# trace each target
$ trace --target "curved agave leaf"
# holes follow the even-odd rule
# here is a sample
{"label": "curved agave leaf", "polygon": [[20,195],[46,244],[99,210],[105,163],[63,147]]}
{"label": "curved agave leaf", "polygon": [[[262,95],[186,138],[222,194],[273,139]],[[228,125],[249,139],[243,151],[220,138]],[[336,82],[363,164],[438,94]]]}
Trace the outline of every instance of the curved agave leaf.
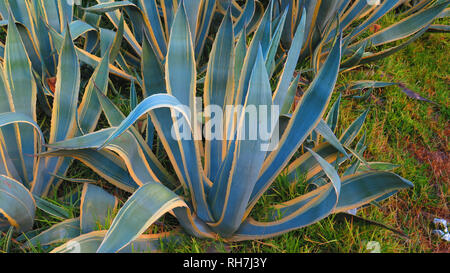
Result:
{"label": "curved agave leaf", "polygon": [[388,172],[373,171],[349,176],[343,178],[342,187],[342,192],[339,198],[339,201],[334,211],[335,212],[341,212],[356,208],[375,200],[381,201],[379,197],[387,197],[386,194],[405,188],[413,187],[413,184],[409,181],[395,174]]}
{"label": "curved agave leaf", "polygon": [[47,246],[52,244],[57,243],[74,238],[80,235],[80,218],[72,218],[74,219],[69,219],[54,225],[50,228],[40,233],[26,242],[26,247],[30,247],[39,245],[42,246]]}
{"label": "curved agave leaf", "polygon": [[187,206],[176,194],[175,194],[162,185],[157,183],[148,183],[138,189],[127,201],[119,211],[105,237],[97,251],[98,253],[113,252],[119,251],[142,234],[150,225],[165,213],[177,207]]}
{"label": "curved agave leaf", "polygon": [[31,229],[33,225],[36,205],[32,195],[21,183],[4,175],[0,175],[0,215],[8,221],[10,225],[15,227],[19,231],[27,231]]}
{"label": "curved agave leaf", "polygon": [[[337,196],[339,197],[341,189],[341,180],[337,172],[333,166],[326,160],[312,150],[308,148],[307,149],[311,154],[314,159],[323,169],[327,176],[331,181],[334,188]],[[313,198],[310,198],[317,195],[313,195],[307,198],[301,197],[295,199],[279,205],[274,207],[279,210],[277,212],[280,218],[283,218],[288,216],[291,214],[296,212],[306,204],[305,202],[309,202]],[[301,202],[297,202],[297,199],[301,200]]]}
{"label": "curved agave leaf", "polygon": [[[310,153],[305,153],[291,163],[288,167],[287,174],[288,178],[291,183],[299,180],[300,177],[304,174],[306,175],[305,179],[310,183],[312,183],[323,174],[319,165],[315,161]],[[342,134],[339,140],[342,146],[347,148],[354,140],[361,130],[368,111],[365,111],[362,115],[353,122]],[[314,148],[314,151],[331,163],[339,165],[346,161],[346,157],[340,157],[337,148],[329,143],[324,143]],[[364,150],[362,146],[366,136],[363,136],[356,146],[355,150],[361,154]],[[330,114],[334,112],[337,116],[337,108],[330,110]],[[334,108],[339,100],[339,98],[333,107]],[[354,165],[356,169],[358,166]]]}
{"label": "curved agave leaf", "polygon": [[[149,182],[159,181],[150,168],[141,149],[134,136],[129,132],[127,132],[118,138],[113,140],[106,148],[111,151],[117,153],[123,160],[126,165],[131,176],[137,184],[142,185]],[[93,133],[48,145],[51,148],[76,151],[75,154],[76,154],[83,150],[90,149],[99,149],[104,146],[102,145],[109,137],[113,133],[115,128],[101,130]],[[42,154],[48,156],[54,155],[58,152],[51,152]]]}
{"label": "curved agave leaf", "polygon": [[[291,183],[299,181],[304,175],[306,180],[311,179],[321,172],[321,169],[317,162],[314,158],[311,153],[307,152],[301,156],[291,163],[288,167],[287,171],[287,175],[288,179]],[[338,158],[338,150],[334,146],[329,143],[323,143],[313,148],[314,151],[330,163],[335,162]]]}
{"label": "curved agave leaf", "polygon": [[[150,148],[135,127],[131,126],[130,130],[138,142],[144,153],[150,167],[154,172],[157,177],[162,183],[173,184],[177,184],[172,176],[168,172],[161,164]],[[106,96],[99,92],[97,92],[97,95],[103,110],[108,121],[111,126],[119,126],[121,122],[126,118],[120,111]]]}
{"label": "curved agave leaf", "polygon": [[[114,129],[113,132],[107,139],[100,148],[105,147],[111,141],[126,131],[135,122],[143,115],[148,112],[160,108],[172,108],[176,110],[182,114],[189,124],[190,119],[190,115],[185,110],[182,106],[178,99],[171,95],[167,94],[157,94],[149,97],[143,100],[120,124],[117,128],[113,128],[107,130]],[[101,134],[107,134],[106,131]]]}
{"label": "curved agave leaf", "polygon": [[[51,253],[95,253],[104,239],[107,233],[107,230],[100,230],[81,235],[52,250]],[[137,238],[128,245],[119,251],[121,253],[130,253],[153,252],[159,252],[161,247],[162,242],[171,241],[177,241],[177,236],[170,233],[162,233],[164,234],[146,235],[142,235]]]}
{"label": "curved agave leaf", "polygon": [[[94,35],[97,39],[92,39],[92,37],[89,41],[94,41],[94,43],[87,43],[85,44],[85,48],[88,52],[92,52],[95,47],[97,46],[98,42],[98,32],[96,28],[85,22],[80,20],[76,20],[76,21],[71,22],[69,26],[70,32],[72,36],[72,39],[75,40],[86,33],[89,37],[90,36]],[[64,29],[63,33],[61,34],[65,35],[64,31],[66,30]]]}
{"label": "curved agave leaf", "polygon": [[[393,173],[381,171],[370,171],[362,173],[346,176],[342,178],[341,191],[338,202],[333,212],[333,213],[344,212],[368,204],[373,201],[381,201],[389,197],[391,192],[396,192],[401,189],[412,187],[412,183]],[[308,199],[303,197],[295,201],[289,201],[274,207],[278,209],[278,214],[286,217],[295,211],[298,207],[303,206]],[[316,195],[309,194],[312,197]]]}
{"label": "curved agave leaf", "polygon": [[93,170],[113,185],[124,191],[133,192],[139,187],[130,175],[125,164],[121,160],[118,156],[109,151],[103,151],[105,150],[98,151],[95,149],[80,149],[76,150],[58,150],[44,153],[40,156],[53,156],[70,157],[81,161],[85,165]]}

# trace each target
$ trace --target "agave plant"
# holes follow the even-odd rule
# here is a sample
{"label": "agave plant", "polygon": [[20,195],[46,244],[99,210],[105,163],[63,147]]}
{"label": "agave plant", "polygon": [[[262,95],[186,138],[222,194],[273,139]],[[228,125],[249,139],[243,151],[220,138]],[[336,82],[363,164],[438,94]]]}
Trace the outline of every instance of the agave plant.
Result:
{"label": "agave plant", "polygon": [[[64,218],[68,217],[67,212],[55,205],[41,198],[59,186],[72,162],[72,158],[62,157],[43,158],[38,155],[45,152],[46,138],[48,143],[61,141],[94,131],[101,113],[101,106],[97,99],[97,92],[106,94],[108,83],[109,54],[105,55],[91,77],[81,97],[80,78],[80,63],[70,30],[66,26],[57,64],[55,91],[53,97],[51,119],[49,126],[41,119],[39,123],[46,125],[47,130],[40,129],[36,112],[37,100],[37,86],[33,72],[33,67],[19,29],[11,12],[10,14],[8,28],[0,77],[0,149],[1,153],[0,162],[0,227],[2,231],[9,229],[24,232],[32,229],[36,207],[56,216]],[[103,151],[93,151],[82,154],[83,158],[94,162],[93,167],[108,180],[120,188],[134,190],[137,186],[129,175],[124,164],[114,154]],[[48,138],[42,131],[48,131]]]}
{"label": "agave plant", "polygon": [[[215,39],[210,56],[202,92],[206,123],[200,127],[197,113],[201,105],[197,102],[195,49],[189,25],[188,10],[182,1],[172,22],[164,69],[157,63],[157,52],[143,36],[143,84],[149,95],[126,118],[106,96],[97,92],[104,114],[112,127],[67,140],[51,143],[46,156],[71,156],[89,151],[114,152],[120,156],[133,179],[139,186],[117,214],[108,230],[91,232],[75,238],[58,248],[53,252],[71,252],[76,245],[76,251],[118,252],[129,248],[130,243],[136,242],[149,226],[165,213],[170,212],[176,217],[186,233],[201,238],[224,238],[227,242],[271,237],[312,224],[331,214],[347,210],[385,199],[401,189],[411,187],[412,183],[391,172],[376,169],[390,169],[389,164],[365,162],[361,155],[364,146],[361,139],[353,150],[352,143],[360,131],[367,112],[355,121],[338,139],[333,133],[337,124],[339,101],[335,103],[324,122],[322,118],[331,98],[340,66],[342,41],[341,34],[337,33],[327,59],[299,103],[293,107],[293,90],[297,88],[298,78],[292,79],[305,36],[306,18],[301,19],[280,77],[272,79],[277,83],[274,93],[269,80],[282,27],[272,34],[272,5],[267,9],[247,47],[245,31],[235,36],[231,7],[227,10]],[[252,208],[285,170],[291,184],[299,180],[299,175],[306,176],[308,182],[316,188],[292,200],[278,205],[273,220],[262,222],[251,217]],[[149,115],[177,176],[176,186],[159,180],[143,151],[149,149],[133,125],[140,117]],[[257,114],[257,123],[245,122],[246,110],[260,107],[267,109],[283,109],[271,120],[280,126],[269,127],[267,139],[242,137],[253,129],[259,130],[268,113]],[[224,112],[227,106],[236,106],[236,111],[225,117],[222,127],[214,131],[210,123],[213,119],[207,110],[210,106],[216,106]],[[203,141],[196,137],[202,128],[208,137],[215,132],[223,132],[224,139],[207,138]],[[340,178],[337,167],[352,158],[357,158]],[[262,148],[262,144],[272,143],[280,132],[280,141],[270,149]],[[165,238],[167,234],[161,235],[155,234],[152,238]],[[312,144],[307,139],[316,139]],[[326,140],[322,144],[320,135]]]}
{"label": "agave plant", "polygon": [[[133,86],[137,83],[143,91],[143,97],[147,97],[155,93],[155,91],[165,90],[165,86],[161,87],[164,71],[154,80],[148,77],[154,77],[153,73],[158,73],[166,61],[168,42],[175,13],[183,1],[123,1],[97,0],[98,4],[84,9],[87,14],[105,14],[107,19],[114,25],[117,30],[116,32],[100,28],[100,40],[107,44],[114,44],[117,65],[121,68],[124,74],[136,76],[131,81]],[[256,1],[248,1],[244,7],[239,6],[235,1],[196,0],[185,2],[185,7],[189,23],[192,27],[191,37],[194,49],[197,66],[204,70],[205,66],[200,61],[202,52],[210,37],[210,28],[217,14],[223,13],[230,6],[236,36],[245,29],[245,33],[251,33],[256,27],[263,14],[263,5]],[[154,128],[151,121],[146,118],[145,123],[147,145],[140,144],[143,149],[151,151],[154,135]],[[119,47],[123,38],[130,45],[125,49]],[[141,75],[134,75],[133,71],[142,71]],[[114,73],[130,80],[126,75],[121,75],[110,70]],[[161,172],[167,173],[162,167],[158,166]],[[163,177],[163,180],[174,180],[172,178],[167,179]],[[124,17],[129,18],[127,22]]]}
{"label": "agave plant", "polygon": [[[439,16],[446,16],[442,14],[450,2],[445,0],[425,0],[412,6],[408,11],[395,15],[404,18],[387,27],[368,34],[366,30],[372,26],[386,14],[405,2],[401,0],[370,1],[366,0],[351,1],[347,0],[337,1],[286,1],[277,1],[276,8],[276,18],[280,18],[287,7],[288,13],[282,37],[283,44],[288,47],[291,45],[295,30],[302,17],[303,7],[306,11],[306,36],[302,51],[302,57],[312,56],[313,64],[317,71],[323,59],[329,53],[329,46],[339,27],[344,32],[343,43],[342,69],[347,69],[381,59],[398,51],[417,39],[429,28],[431,23]],[[372,52],[372,48],[384,46],[381,51]],[[392,43],[401,39],[402,43]],[[339,19],[339,26],[336,19],[337,15]]]}

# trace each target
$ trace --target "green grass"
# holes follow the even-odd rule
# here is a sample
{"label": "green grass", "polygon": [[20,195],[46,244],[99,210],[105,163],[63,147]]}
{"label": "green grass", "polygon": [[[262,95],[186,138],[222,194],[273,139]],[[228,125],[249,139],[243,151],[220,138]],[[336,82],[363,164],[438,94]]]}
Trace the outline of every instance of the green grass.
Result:
{"label": "green grass", "polygon": [[[410,239],[405,239],[385,229],[344,220],[331,216],[315,224],[274,238],[227,244],[222,241],[203,240],[182,235],[182,244],[164,246],[163,252],[238,252],[253,253],[276,252],[288,253],[293,252],[370,252],[366,247],[368,242],[373,241],[379,242],[382,252],[448,252],[448,243],[432,235],[434,217],[450,219],[449,203],[450,165],[449,161],[450,109],[450,69],[449,62],[450,42],[448,34],[437,34],[427,33],[423,37],[400,52],[376,63],[341,74],[338,81],[338,87],[350,81],[365,79],[402,82],[410,89],[435,102],[436,104],[414,100],[406,96],[398,86],[375,90],[367,101],[358,101],[347,97],[342,100],[339,128],[345,128],[369,106],[371,110],[365,125],[368,147],[364,155],[368,161],[383,161],[401,165],[396,172],[414,183],[414,188],[400,193],[381,203],[381,207],[369,207],[358,211],[358,216],[383,223],[406,233]],[[253,215],[260,217],[267,217],[272,202],[293,198],[305,189],[303,184],[288,187],[281,176],[276,183],[277,189],[273,194],[264,196],[255,208]],[[115,189],[77,161],[70,169],[68,177],[92,178],[125,201],[128,195]],[[35,228],[45,228],[62,220],[37,210]],[[170,216],[165,216],[151,230],[156,231],[166,230],[176,226],[176,220]],[[57,198],[65,195],[80,186],[72,183],[64,183],[57,193],[50,195],[50,199],[60,202]],[[129,111],[128,100],[114,96],[114,100],[125,112]],[[74,217],[79,216],[79,210],[70,203],[66,203],[62,206]],[[3,233],[0,238],[0,253],[4,251],[7,239]],[[19,243],[12,240],[11,247],[17,252],[24,252]],[[36,247],[27,251],[36,252],[47,252],[52,248]],[[124,97],[128,96],[128,86],[116,87]],[[343,95],[351,95],[346,90]],[[332,100],[338,97],[335,93]]]}

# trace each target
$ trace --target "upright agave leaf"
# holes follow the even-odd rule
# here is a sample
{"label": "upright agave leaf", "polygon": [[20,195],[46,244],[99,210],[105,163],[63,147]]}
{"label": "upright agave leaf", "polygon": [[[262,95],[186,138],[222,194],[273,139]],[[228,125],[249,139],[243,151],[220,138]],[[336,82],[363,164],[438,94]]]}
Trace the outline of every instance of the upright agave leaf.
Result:
{"label": "upright agave leaf", "polygon": [[[226,104],[229,104],[233,98],[233,92],[229,92],[234,90],[233,66],[234,60],[234,38],[231,14],[232,13],[228,12],[220,28],[218,33],[210,55],[211,55],[206,75],[204,87],[204,100],[206,105],[213,105],[221,107],[222,111],[226,111]],[[206,140],[205,147],[205,168],[211,180],[215,180],[218,171],[223,158],[222,153],[225,148],[222,140]],[[222,134],[226,132],[226,128],[215,128],[218,130],[222,130]],[[206,132],[210,133],[208,128]],[[208,125],[208,120],[205,121]]]}

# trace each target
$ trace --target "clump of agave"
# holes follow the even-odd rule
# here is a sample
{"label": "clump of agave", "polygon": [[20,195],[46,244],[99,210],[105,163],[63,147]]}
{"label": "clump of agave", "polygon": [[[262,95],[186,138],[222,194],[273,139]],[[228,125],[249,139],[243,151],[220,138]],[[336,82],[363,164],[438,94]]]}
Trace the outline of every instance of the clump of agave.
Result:
{"label": "clump of agave", "polygon": [[[337,124],[339,101],[335,103],[324,122],[323,117],[331,98],[339,70],[342,56],[342,36],[338,28],[325,61],[298,104],[294,105],[294,95],[299,77],[293,77],[306,36],[306,16],[302,17],[294,35],[292,45],[283,64],[279,77],[273,76],[276,86],[273,93],[270,81],[284,23],[273,23],[273,1],[269,6],[259,22],[249,45],[244,26],[238,34],[232,17],[233,9],[228,8],[215,38],[209,58],[202,90],[204,107],[217,106],[225,113],[227,106],[243,106],[226,118],[219,130],[227,138],[221,139],[207,138],[203,140],[196,138],[199,130],[204,130],[206,137],[214,132],[208,124],[214,118],[206,114],[206,124],[201,128],[196,114],[200,105],[197,101],[197,76],[195,50],[186,1],[181,1],[172,22],[163,67],[149,33],[142,31],[142,85],[145,98],[126,118],[102,92],[97,92],[99,102],[111,127],[66,140],[52,142],[44,156],[64,156],[78,158],[96,170],[92,160],[80,156],[85,153],[101,152],[118,155],[132,178],[139,187],[118,212],[108,230],[88,232],[57,248],[53,252],[71,252],[76,245],[76,252],[107,252],[128,251],[133,244],[154,242],[158,238],[168,238],[169,234],[156,234],[147,239],[143,234],[152,223],[167,212],[173,213],[186,233],[201,238],[222,238],[228,241],[236,241],[271,237],[315,223],[331,214],[347,210],[385,199],[401,189],[411,187],[410,182],[387,170],[393,166],[382,163],[368,163],[361,157],[364,147],[362,139],[353,149],[352,144],[360,131],[367,112],[355,121],[338,139],[334,134]],[[261,222],[251,217],[253,207],[285,169],[290,182],[295,183],[300,175],[306,177],[308,183],[315,185],[312,190],[290,201],[276,205],[277,212],[272,221]],[[152,158],[150,140],[145,141],[133,123],[148,115],[176,173],[176,179],[171,178]],[[262,124],[260,120],[267,117],[267,112],[257,114],[258,121],[255,125],[245,122],[246,111],[252,108],[282,109],[272,121],[279,126],[269,127],[269,139],[240,137],[254,129],[259,131]],[[109,204],[109,210],[114,208],[112,200],[107,202],[99,195],[89,201],[95,203],[94,207],[107,211],[104,204]],[[262,149],[262,144],[275,139],[279,132],[279,143],[272,149]],[[340,177],[338,166],[352,158],[356,159]]]}
{"label": "clump of agave", "polygon": [[[367,36],[367,30],[389,13],[408,1],[401,0],[387,1],[348,0],[330,1],[297,0],[267,1],[250,0],[241,5],[236,0],[231,1],[196,0],[186,2],[186,11],[189,22],[193,30],[191,34],[197,64],[201,73],[206,68],[201,61],[201,55],[205,46],[213,38],[208,36],[210,29],[219,24],[218,19],[230,8],[236,36],[245,28],[246,35],[253,35],[266,9],[273,4],[273,12],[271,16],[273,31],[278,28],[283,28],[280,38],[285,49],[290,49],[293,38],[304,12],[306,17],[305,34],[305,40],[301,52],[302,60],[310,58],[317,69],[328,53],[330,44],[336,34],[338,25],[336,19],[339,18],[339,26],[344,34],[343,41],[343,49],[342,68],[350,68],[384,58],[400,50],[415,40],[428,30],[433,21],[439,17],[445,17],[448,11],[449,0],[428,0],[417,3],[408,3],[406,11],[398,12],[395,16],[401,18],[395,23]],[[171,26],[178,7],[177,1],[124,1],[97,0],[98,4],[85,10],[91,13],[98,13],[105,12],[110,22],[118,28],[121,17],[127,14],[130,18],[130,25],[124,24],[124,37],[130,46],[130,50],[123,52],[124,59],[130,67],[138,65],[137,58],[142,58],[142,50],[141,45],[145,35],[149,36],[149,41],[154,49],[158,59],[162,62],[166,55]],[[278,54],[274,64],[281,64],[285,55],[282,50]],[[394,45],[377,52],[371,50],[384,45]],[[445,30],[445,26],[435,25],[433,29]],[[394,44],[399,40],[403,42],[399,44]]]}
{"label": "clump of agave", "polygon": [[[434,19],[448,15],[448,0],[382,1],[376,7],[365,1],[248,1],[242,6],[236,1],[195,0],[183,1],[121,1],[97,0],[98,5],[85,9],[76,8],[65,1],[1,0],[0,4],[1,26],[8,29],[6,44],[0,43],[1,70],[0,77],[0,229],[11,237],[14,230],[24,232],[32,229],[36,207],[65,220],[45,231],[33,230],[19,237],[19,241],[29,239],[26,245],[47,245],[73,239],[53,251],[107,252],[156,250],[161,240],[175,237],[172,233],[142,235],[149,226],[167,212],[173,213],[186,233],[201,238],[222,238],[233,241],[270,237],[314,223],[329,215],[383,200],[402,189],[413,185],[390,171],[396,166],[380,162],[366,162],[363,158],[364,136],[353,146],[368,112],[363,114],[337,138],[336,133],[340,97],[324,117],[339,71],[390,55],[416,39],[428,29],[446,31],[446,26],[429,26]],[[84,181],[80,204],[80,216],[72,219],[59,207],[40,198],[59,186],[73,159],[78,159],[116,187],[132,194],[106,231],[109,220],[118,208],[118,199],[99,187]],[[279,176],[285,176],[291,184],[302,180],[310,186],[308,192],[290,201],[275,205],[274,219],[262,221],[251,217],[254,206]],[[130,105],[133,110],[127,117],[106,97],[110,73],[131,81]],[[268,133],[269,139],[248,139],[239,137],[254,130],[260,131],[262,123],[245,123],[246,112],[251,108],[280,109]],[[407,2],[413,2],[411,8],[403,14],[405,18],[392,26],[362,38],[363,32],[388,12]],[[315,77],[299,103],[293,101],[300,76],[293,77],[295,69],[307,59],[313,60]],[[226,118],[219,130],[212,125],[214,117],[206,110],[215,105],[225,113],[229,105],[238,110]],[[164,167],[153,152],[154,133],[163,147],[175,172],[175,177]],[[52,118],[48,137],[42,133],[36,115],[37,104]],[[80,62],[96,68],[80,98]],[[404,42],[377,53],[366,52],[371,48],[407,38]],[[94,133],[102,110],[111,127]],[[206,137],[221,132],[225,139],[197,139],[198,132],[203,130]],[[104,29],[100,23],[103,12],[117,30]],[[144,100],[138,105],[135,82],[142,88]],[[260,147],[279,139],[278,145],[268,150]],[[199,123],[197,114],[204,107],[204,126]],[[216,35],[210,35],[216,22],[221,25]],[[133,125],[141,116],[145,121],[143,125]],[[257,113],[257,120],[267,118],[266,114]],[[201,94],[204,100],[199,104],[195,97]],[[145,139],[141,134],[143,126],[147,129]],[[122,39],[127,42],[128,47],[121,47]]]}
{"label": "clump of agave", "polygon": [[[286,21],[281,40],[284,45],[290,47],[296,27],[300,22],[304,12],[306,12],[306,36],[302,51],[302,57],[312,56],[314,66],[316,71],[329,51],[329,45],[339,28],[344,32],[343,41],[343,57],[341,69],[348,69],[384,58],[402,49],[418,38],[427,30],[436,18],[445,16],[449,1],[445,0],[425,0],[415,4],[405,11],[394,15],[403,19],[387,27],[379,29],[367,34],[367,30],[387,14],[405,2],[401,0],[370,1],[366,0],[312,1],[314,0],[294,1],[276,1],[275,18],[281,18],[284,10],[288,8]],[[384,46],[380,52],[372,52],[372,48]],[[337,15],[340,23],[335,19]],[[402,43],[393,43],[400,40]]]}
{"label": "clump of agave", "polygon": [[[1,182],[0,201],[0,227],[2,231],[7,230],[28,231],[33,227],[36,206],[44,211],[60,218],[68,218],[67,212],[50,202],[43,199],[50,191],[58,188],[72,162],[72,158],[66,157],[43,158],[38,155],[45,152],[45,136],[38,123],[36,110],[37,106],[38,86],[33,69],[33,64],[28,54],[26,44],[14,16],[11,12],[8,18],[8,30],[4,49],[3,62],[0,68],[0,131],[1,135],[0,144],[0,178]],[[94,131],[101,113],[101,107],[97,99],[97,92],[106,93],[108,84],[109,53],[104,57],[96,68],[80,96],[80,64],[70,31],[66,30],[58,52],[58,65],[55,72],[55,84],[48,136],[48,143],[60,141]],[[130,188],[137,187],[116,155],[103,151],[93,151],[83,154],[84,158],[91,159],[95,162],[94,167],[114,184],[114,179],[108,177],[122,177],[120,186]],[[106,168],[97,163],[101,160],[108,163]]]}

